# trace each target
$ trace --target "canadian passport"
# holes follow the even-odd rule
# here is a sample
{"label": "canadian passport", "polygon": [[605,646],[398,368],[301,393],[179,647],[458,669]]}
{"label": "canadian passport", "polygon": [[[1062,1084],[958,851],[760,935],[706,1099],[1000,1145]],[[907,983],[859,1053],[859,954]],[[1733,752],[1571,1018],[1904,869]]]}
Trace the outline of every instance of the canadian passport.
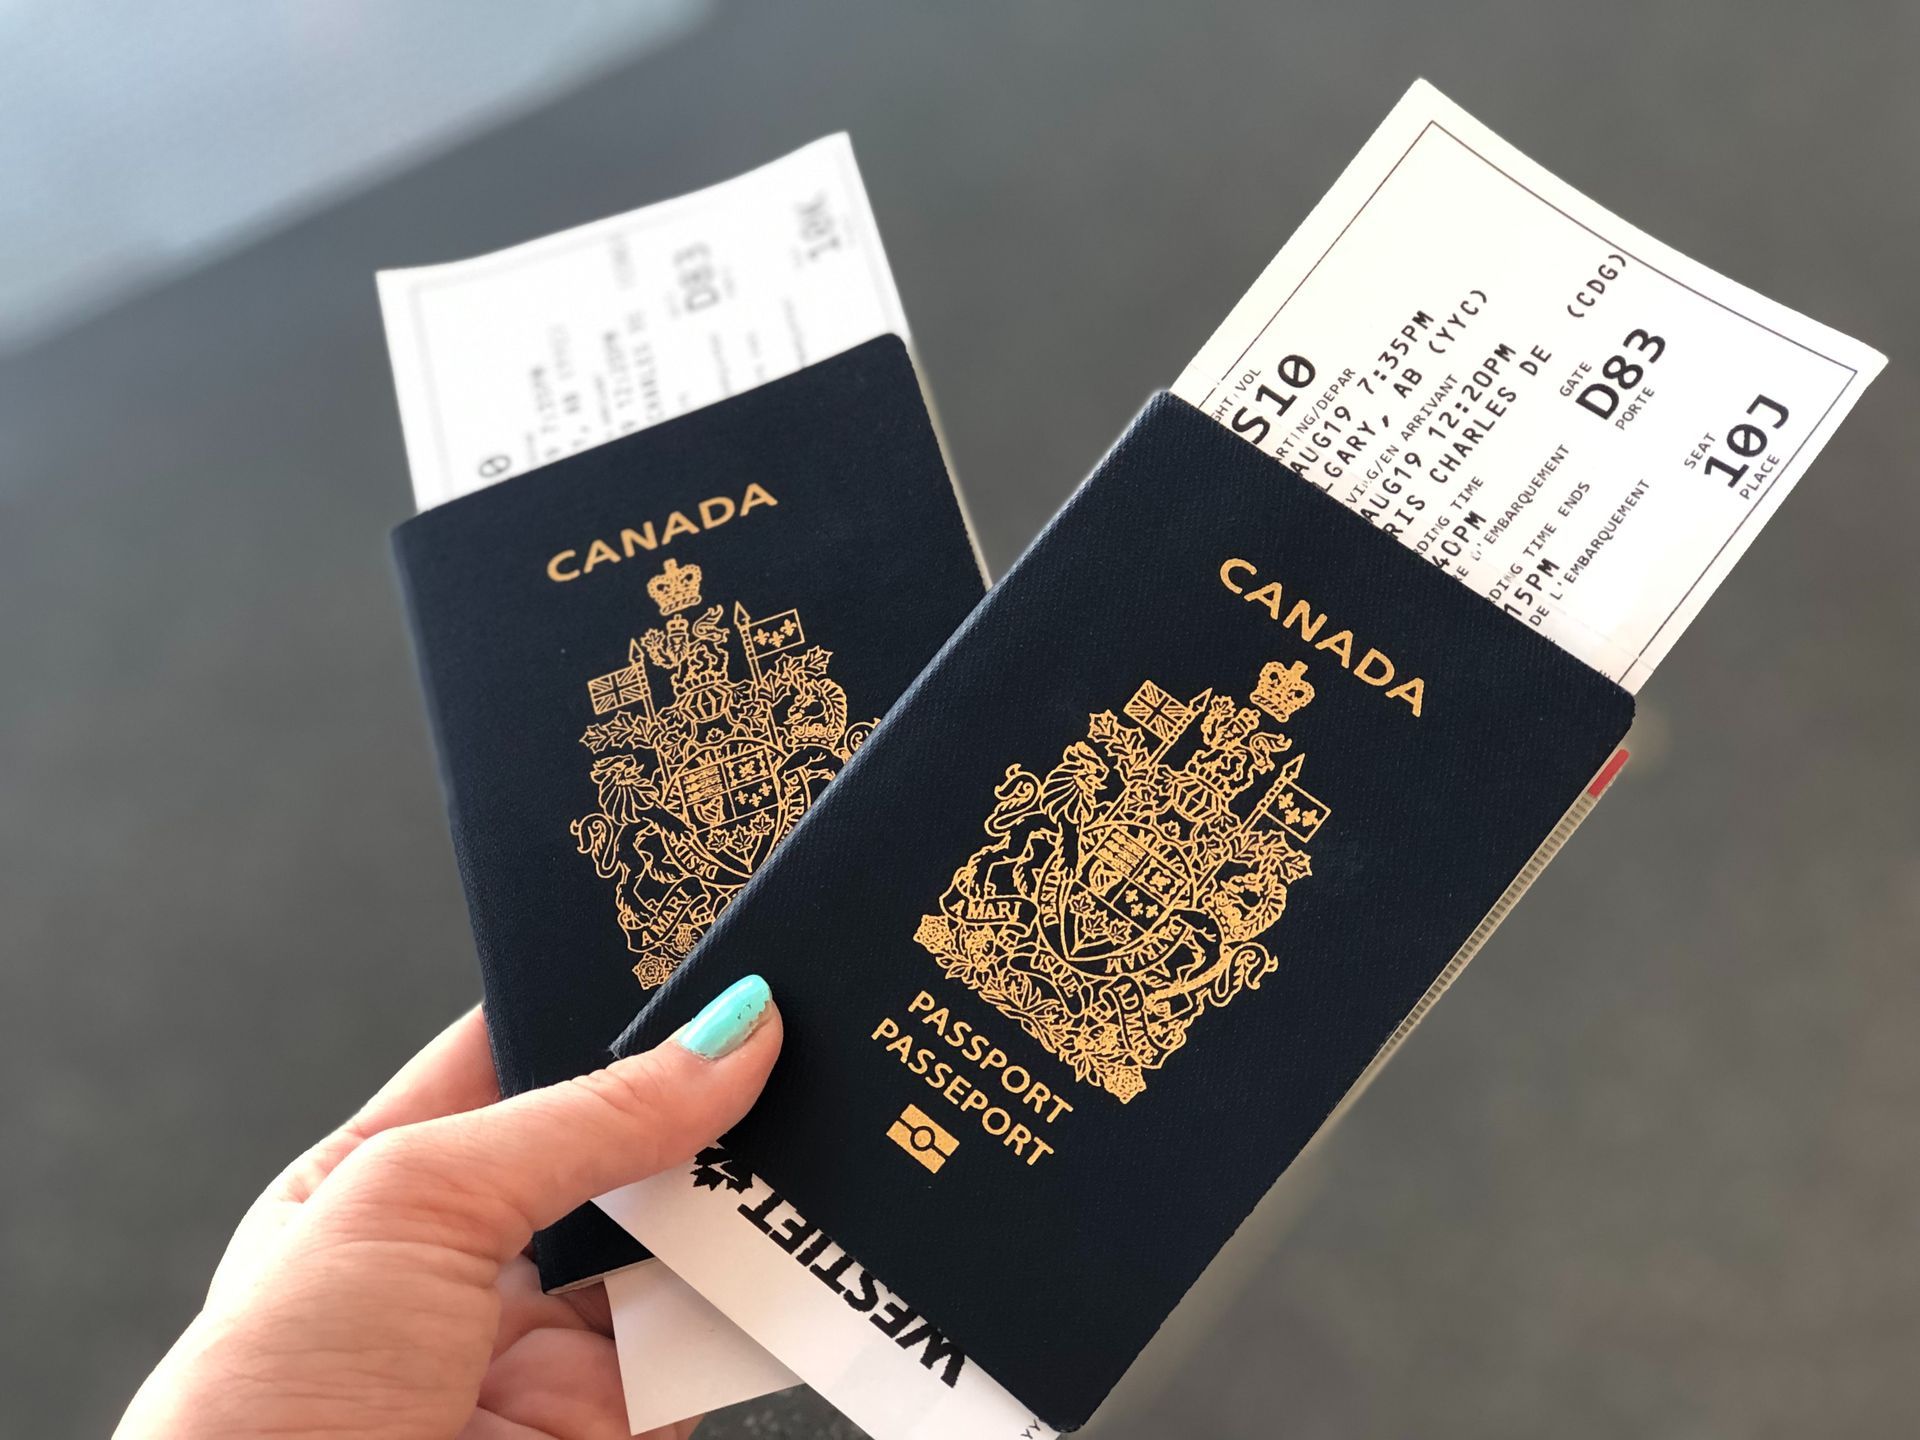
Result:
{"label": "canadian passport", "polygon": [[[874,725],[982,595],[983,578],[904,343],[885,335],[760,387],[428,510],[397,527],[395,547],[482,972],[490,1037],[503,1092],[512,1093],[584,1073],[606,1062],[605,1040],[668,975],[863,744]],[[544,1286],[556,1289],[645,1257],[633,1240],[590,1206],[539,1235],[535,1245]]]}
{"label": "canadian passport", "polygon": [[763,973],[783,1011],[787,1046],[760,1101],[726,1147],[1049,1425],[1080,1426],[1224,1241],[1455,964],[1504,894],[1615,750],[1633,717],[1631,695],[1182,401],[1161,394],[907,692],[880,728],[616,1045],[624,1053],[658,1041],[739,975]]}

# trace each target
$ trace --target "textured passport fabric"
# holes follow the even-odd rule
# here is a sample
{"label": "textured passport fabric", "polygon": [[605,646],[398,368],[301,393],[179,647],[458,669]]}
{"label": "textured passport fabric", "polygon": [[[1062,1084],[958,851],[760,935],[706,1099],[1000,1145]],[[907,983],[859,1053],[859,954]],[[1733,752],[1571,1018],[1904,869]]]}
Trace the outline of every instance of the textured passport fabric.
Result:
{"label": "textured passport fabric", "polygon": [[786,1020],[786,1048],[765,1093],[728,1148],[1051,1425],[1081,1425],[1215,1252],[1338,1103],[1614,750],[1633,714],[1630,695],[1184,403],[1161,395],[911,688],[846,771],[618,1042],[623,1052],[654,1043],[740,974],[765,974]]}
{"label": "textured passport fabric", "polygon": [[[816,798],[981,595],[983,580],[904,345],[889,335],[722,402],[431,509],[399,526],[394,541],[480,962],[495,1063],[506,1094],[561,1080],[605,1064],[607,1042]],[[569,1284],[645,1256],[625,1234],[590,1206],[539,1236],[536,1249],[547,1288]]]}

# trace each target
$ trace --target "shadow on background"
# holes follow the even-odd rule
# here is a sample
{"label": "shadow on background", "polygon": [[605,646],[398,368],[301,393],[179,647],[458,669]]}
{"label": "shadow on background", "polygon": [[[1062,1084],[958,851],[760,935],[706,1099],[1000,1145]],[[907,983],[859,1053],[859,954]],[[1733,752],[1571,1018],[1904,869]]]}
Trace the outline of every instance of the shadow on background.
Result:
{"label": "shadow on background", "polygon": [[[1920,1339],[1917,930],[1920,918],[1920,786],[1912,756],[1920,628],[1909,554],[1920,511],[1911,473],[1916,232],[1920,22],[1911,6],[1836,14],[1744,0],[1687,6],[1463,5],[721,4],[702,27],[567,96],[0,363],[0,1067],[4,1286],[13,1332],[0,1375],[0,1431],[99,1435],[189,1314],[245,1200],[476,993],[475,973],[385,546],[409,499],[370,272],[468,255],[713,182],[836,128],[851,129],[988,559],[1002,570],[1154,386],[1166,384],[1418,73],[1574,184],[1713,267],[1892,353],[1885,376],[1644,694],[1638,758],[1579,838],[1323,1153],[1324,1183],[1282,1243],[1254,1234],[1212,1296],[1099,1420],[1110,1438],[1176,1433],[1317,1436],[1888,1435],[1920,1421],[1907,1370]],[[803,1396],[716,1421],[714,1434],[841,1433]]]}

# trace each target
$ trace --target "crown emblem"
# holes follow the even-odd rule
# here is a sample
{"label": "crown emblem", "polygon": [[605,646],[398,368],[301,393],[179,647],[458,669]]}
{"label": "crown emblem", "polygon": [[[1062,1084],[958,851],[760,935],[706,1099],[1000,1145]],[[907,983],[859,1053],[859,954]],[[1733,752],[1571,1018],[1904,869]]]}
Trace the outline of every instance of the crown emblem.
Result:
{"label": "crown emblem", "polygon": [[691,608],[700,603],[702,572],[698,565],[680,565],[674,558],[668,558],[662,572],[649,580],[647,590],[664,617]]}
{"label": "crown emblem", "polygon": [[1315,693],[1313,686],[1305,679],[1306,662],[1296,661],[1290,666],[1284,666],[1278,661],[1270,661],[1262,668],[1259,679],[1250,696],[1252,702],[1282,724],[1312,700]]}
{"label": "crown emblem", "polygon": [[1120,709],[1091,715],[1086,740],[1074,740],[1045,773],[1009,765],[984,825],[987,842],[960,866],[934,912],[923,915],[914,938],[949,975],[1012,1020],[1070,1067],[1077,1081],[1098,1087],[1124,1103],[1145,1090],[1149,1076],[1185,1047],[1207,1013],[1236,1003],[1281,964],[1267,937],[1284,915],[1290,891],[1313,873],[1308,851],[1331,811],[1301,785],[1305,757],[1262,715],[1283,719],[1311,700],[1303,665],[1266,664],[1246,706],[1210,689],[1185,700],[1148,680]]}

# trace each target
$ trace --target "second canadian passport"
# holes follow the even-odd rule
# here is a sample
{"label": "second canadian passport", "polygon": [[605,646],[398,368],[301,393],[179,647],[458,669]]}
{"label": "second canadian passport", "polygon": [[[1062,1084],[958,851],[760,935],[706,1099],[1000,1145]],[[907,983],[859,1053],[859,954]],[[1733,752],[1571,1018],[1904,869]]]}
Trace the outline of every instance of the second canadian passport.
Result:
{"label": "second canadian passport", "polygon": [[787,1044],[759,1103],[727,1140],[741,1189],[760,1182],[884,1281],[1030,1411],[1060,1430],[1080,1426],[1228,1236],[1375,1059],[1614,750],[1633,714],[1629,694],[1183,402],[1161,395],[914,685],[869,745],[620,1042],[623,1053],[655,1042],[741,973],[760,971],[781,1005]]}
{"label": "second canadian passport", "polygon": [[[981,596],[982,577],[903,342],[888,335],[706,408],[437,507],[398,527],[395,541],[479,954],[497,1070],[509,1094],[604,1065],[608,1036],[673,969],[866,739],[875,724]],[[641,1258],[644,1251],[591,1207],[542,1233],[536,1244],[543,1285],[556,1289]]]}

